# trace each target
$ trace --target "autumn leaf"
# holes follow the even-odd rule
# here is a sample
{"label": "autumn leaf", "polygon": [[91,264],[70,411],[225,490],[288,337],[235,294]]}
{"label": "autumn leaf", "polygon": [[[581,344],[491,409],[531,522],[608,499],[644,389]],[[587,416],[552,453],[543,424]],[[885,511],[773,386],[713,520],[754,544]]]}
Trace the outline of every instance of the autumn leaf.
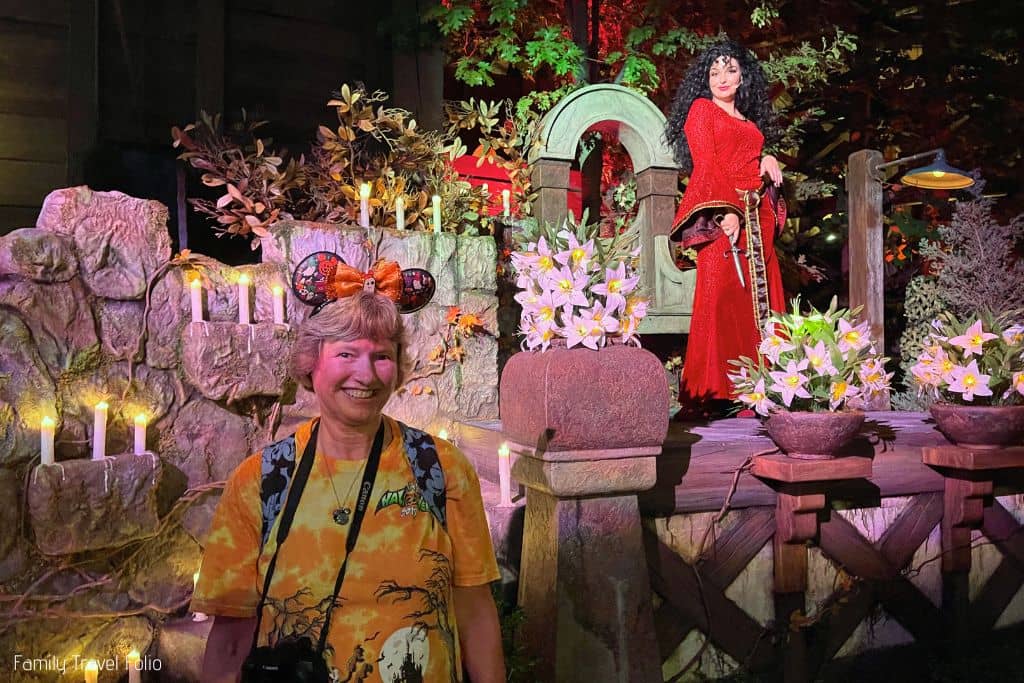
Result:
{"label": "autumn leaf", "polygon": [[452,324],[456,323],[458,319],[461,312],[458,306],[449,306],[447,314],[446,321],[448,324]]}

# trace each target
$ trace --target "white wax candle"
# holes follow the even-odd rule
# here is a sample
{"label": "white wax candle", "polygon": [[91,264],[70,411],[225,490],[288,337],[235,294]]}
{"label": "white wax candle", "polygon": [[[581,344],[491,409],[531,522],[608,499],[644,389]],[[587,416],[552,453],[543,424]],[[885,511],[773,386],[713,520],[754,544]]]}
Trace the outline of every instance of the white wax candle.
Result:
{"label": "white wax candle", "polygon": [[84,679],[85,683],[98,683],[98,673],[99,669],[98,664],[95,659],[89,659],[84,668]]}
{"label": "white wax candle", "polygon": [[360,187],[360,225],[363,227],[370,227],[369,214],[369,209],[370,183],[362,183]]}
{"label": "white wax candle", "polygon": [[102,460],[105,456],[105,448],[107,417],[109,406],[104,400],[95,405],[94,420],[93,449],[92,460]]}
{"label": "white wax candle", "polygon": [[439,195],[433,195],[432,199],[433,205],[433,226],[435,234],[441,234],[441,199]]}
{"label": "white wax candle", "polygon": [[397,230],[405,230],[405,202],[404,197],[400,196],[395,199],[396,223]]}
{"label": "white wax candle", "polygon": [[190,290],[191,310],[192,322],[203,321],[202,298],[202,284],[201,279],[197,276],[190,281]]}
{"label": "white wax candle", "polygon": [[511,493],[511,480],[510,449],[506,442],[499,447],[498,453],[500,498],[500,506],[512,506]]}
{"label": "white wax candle", "polygon": [[41,420],[40,447],[41,451],[41,464],[46,465],[50,465],[54,464],[54,442],[55,420],[48,416],[44,416]]}
{"label": "white wax candle", "polygon": [[247,325],[251,323],[250,310],[250,300],[249,295],[250,279],[248,275],[244,273],[239,276],[238,283],[239,323]]}
{"label": "white wax candle", "polygon": [[285,313],[284,290],[280,285],[275,285],[272,287],[273,301],[273,322],[277,324],[284,324],[285,320]]}
{"label": "white wax candle", "polygon": [[503,214],[505,218],[510,217],[510,189],[503,189],[502,194]]}
{"label": "white wax candle", "polygon": [[146,452],[146,446],[147,416],[144,414],[139,414],[134,417],[134,454],[142,454]]}
{"label": "white wax candle", "polygon": [[139,665],[141,657],[138,651],[133,649],[126,657],[126,667],[128,671],[128,683],[141,683],[141,668]]}

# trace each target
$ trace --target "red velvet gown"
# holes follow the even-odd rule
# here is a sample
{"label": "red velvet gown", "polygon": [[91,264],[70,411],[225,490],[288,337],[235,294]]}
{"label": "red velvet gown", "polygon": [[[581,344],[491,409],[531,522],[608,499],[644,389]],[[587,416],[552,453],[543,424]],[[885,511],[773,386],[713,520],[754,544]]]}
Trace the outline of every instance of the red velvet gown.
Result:
{"label": "red velvet gown", "polygon": [[[698,252],[696,290],[689,338],[680,386],[680,401],[685,405],[695,405],[707,399],[731,399],[734,394],[726,373],[734,368],[726,362],[741,356],[755,357],[761,338],[753,303],[750,272],[745,254],[738,255],[746,284],[741,286],[731,254],[727,253],[731,245],[724,233],[713,221],[713,216],[731,212],[739,213],[741,225],[737,246],[745,250],[747,243],[746,228],[743,224],[743,208],[738,190],[757,190],[762,184],[759,169],[764,138],[754,123],[734,118],[708,99],[698,97],[691,106],[684,128],[692,156],[694,169],[674,221],[672,233],[682,230],[682,246],[696,248]],[[784,310],[785,300],[774,241],[784,222],[784,206],[781,201],[776,205],[763,196],[758,211],[761,228],[769,304],[772,310]]]}

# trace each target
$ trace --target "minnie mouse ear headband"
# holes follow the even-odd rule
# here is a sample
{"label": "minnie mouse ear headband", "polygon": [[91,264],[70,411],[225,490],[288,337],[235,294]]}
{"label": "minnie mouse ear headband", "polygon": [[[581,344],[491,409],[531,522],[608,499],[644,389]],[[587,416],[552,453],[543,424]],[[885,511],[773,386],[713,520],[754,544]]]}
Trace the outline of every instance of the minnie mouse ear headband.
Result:
{"label": "minnie mouse ear headband", "polygon": [[420,268],[401,269],[397,262],[380,260],[367,271],[362,272],[346,264],[340,256],[332,252],[320,251],[309,255],[298,264],[292,275],[291,286],[297,298],[304,303],[315,307],[312,315],[316,315],[326,304],[362,291],[372,291],[385,296],[395,302],[400,313],[411,313],[421,309],[429,303],[436,290],[435,278],[427,271]]}

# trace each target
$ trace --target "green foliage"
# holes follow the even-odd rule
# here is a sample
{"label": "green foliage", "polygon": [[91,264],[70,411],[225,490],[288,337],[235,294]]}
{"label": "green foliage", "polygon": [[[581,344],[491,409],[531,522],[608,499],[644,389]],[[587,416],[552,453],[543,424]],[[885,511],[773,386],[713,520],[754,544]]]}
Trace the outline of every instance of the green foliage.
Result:
{"label": "green foliage", "polygon": [[68,378],[87,374],[99,368],[103,363],[104,356],[100,344],[96,343],[87,347],[68,357],[65,361],[65,366],[62,372],[62,378]]}
{"label": "green foliage", "polygon": [[524,645],[516,636],[525,621],[525,615],[521,608],[506,600],[501,592],[502,586],[498,581],[492,584],[492,592],[498,612],[502,642],[506,668],[506,679],[508,683],[535,683],[536,679],[534,672],[538,662],[528,654]]}
{"label": "green foliage", "polygon": [[825,85],[831,75],[845,72],[848,67],[847,61],[857,48],[857,40],[855,36],[836,28],[836,34],[832,39],[822,37],[820,50],[805,40],[796,50],[788,53],[772,53],[769,59],[763,62],[764,69],[769,82],[779,83],[798,92],[813,86]]}
{"label": "green foliage", "polygon": [[905,293],[904,313],[906,320],[906,326],[899,340],[900,358],[900,370],[908,389],[905,393],[893,394],[892,399],[893,406],[900,410],[925,410],[932,401],[930,397],[919,392],[910,370],[925,347],[932,331],[931,322],[947,307],[941,296],[936,277],[921,275],[913,278],[907,286]]}
{"label": "green foliage", "polygon": [[534,73],[547,65],[557,76],[565,76],[574,72],[583,59],[583,53],[579,46],[558,27],[544,27],[536,31],[533,35],[533,39],[526,42],[524,48],[526,59],[526,63]]}

